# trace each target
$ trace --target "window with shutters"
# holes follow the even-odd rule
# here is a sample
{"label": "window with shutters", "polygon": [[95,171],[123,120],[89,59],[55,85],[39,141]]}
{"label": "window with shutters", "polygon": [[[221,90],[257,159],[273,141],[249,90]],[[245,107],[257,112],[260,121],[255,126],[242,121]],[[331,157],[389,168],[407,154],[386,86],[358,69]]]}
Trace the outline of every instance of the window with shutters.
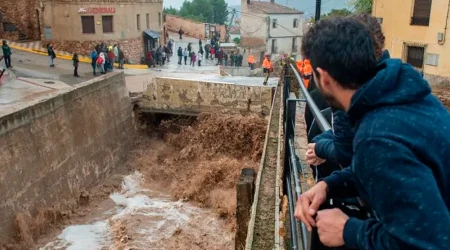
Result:
{"label": "window with shutters", "polygon": [[412,25],[429,26],[431,9],[432,0],[414,0],[414,4],[413,15],[412,15],[410,24]]}
{"label": "window with shutters", "polygon": [[294,19],[293,22],[293,28],[298,28],[299,24],[299,19]]}
{"label": "window with shutters", "polygon": [[102,23],[103,33],[112,33],[113,31],[113,16],[102,16]]}
{"label": "window with shutters", "polygon": [[81,16],[82,28],[82,33],[85,34],[95,34],[95,23],[94,16]]}
{"label": "window with shutters", "polygon": [[149,29],[150,27],[150,20],[149,13],[147,13],[146,16],[146,28]]}
{"label": "window with shutters", "polygon": [[406,46],[407,49],[406,54],[406,62],[419,69],[423,68],[424,61],[425,49],[424,47],[412,46]]}
{"label": "window with shutters", "polygon": [[277,19],[273,19],[272,22],[272,28],[275,29],[277,28]]}

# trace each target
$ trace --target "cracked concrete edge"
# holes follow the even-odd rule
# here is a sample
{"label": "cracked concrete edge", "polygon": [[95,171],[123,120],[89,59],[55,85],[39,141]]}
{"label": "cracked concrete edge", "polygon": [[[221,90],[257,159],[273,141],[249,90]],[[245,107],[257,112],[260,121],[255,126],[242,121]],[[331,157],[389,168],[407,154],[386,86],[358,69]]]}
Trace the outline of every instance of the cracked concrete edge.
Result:
{"label": "cracked concrete edge", "polygon": [[[32,53],[41,55],[48,56],[47,52],[43,50],[39,50],[21,47],[22,46],[10,45],[10,47],[16,50],[18,50]],[[124,64],[124,68],[127,69],[148,69],[148,65],[136,64]],[[67,60],[72,60],[72,56],[68,55],[58,54],[57,52],[56,57],[57,58]],[[79,57],[79,62],[91,63],[92,61],[90,58],[86,57]],[[117,62],[113,65],[118,66]]]}
{"label": "cracked concrete edge", "polygon": [[280,101],[279,125],[278,136],[277,162],[276,178],[275,197],[275,243],[274,250],[284,249],[282,241],[280,234],[280,223],[283,223],[280,221],[281,205],[281,182],[282,184],[281,177],[282,172],[281,165],[281,155],[282,147],[281,149],[283,130],[283,103],[284,89],[285,88],[281,87],[281,95],[282,97]]}
{"label": "cracked concrete edge", "polygon": [[272,120],[272,113],[275,106],[275,99],[277,94],[277,89],[276,87],[275,92],[275,93],[273,97],[272,106],[269,115],[269,121],[267,125],[266,135],[264,144],[263,153],[261,157],[260,166],[257,176],[255,187],[255,195],[254,195],[252,207],[251,212],[251,216],[248,227],[246,242],[245,250],[251,250],[252,248],[254,230],[256,217],[256,213],[258,202],[260,186],[261,182],[262,172],[264,169],[265,158],[269,139],[269,135],[270,127]]}

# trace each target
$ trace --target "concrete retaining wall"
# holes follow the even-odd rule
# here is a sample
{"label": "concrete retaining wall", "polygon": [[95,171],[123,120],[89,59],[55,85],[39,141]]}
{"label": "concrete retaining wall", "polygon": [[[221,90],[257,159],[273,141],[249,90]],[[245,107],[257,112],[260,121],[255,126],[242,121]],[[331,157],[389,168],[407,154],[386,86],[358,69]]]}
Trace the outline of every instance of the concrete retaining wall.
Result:
{"label": "concrete retaining wall", "polygon": [[188,80],[168,78],[156,78],[153,82],[149,84],[140,104],[143,109],[150,112],[161,112],[178,114],[193,115],[204,112],[209,113],[245,113],[247,112],[259,114],[268,115],[271,107],[272,92],[272,88],[260,86],[250,86],[222,83],[218,83],[195,80]]}
{"label": "concrete retaining wall", "polygon": [[0,118],[0,201],[0,243],[2,237],[9,237],[13,232],[13,224],[15,215],[20,212],[33,216],[38,208],[44,208],[65,200],[72,200],[79,197],[81,191],[94,186],[103,180],[113,172],[115,168],[123,164],[130,149],[134,133],[131,103],[122,73],[112,73],[78,85],[75,89],[56,94],[52,98],[33,104],[16,112]]}

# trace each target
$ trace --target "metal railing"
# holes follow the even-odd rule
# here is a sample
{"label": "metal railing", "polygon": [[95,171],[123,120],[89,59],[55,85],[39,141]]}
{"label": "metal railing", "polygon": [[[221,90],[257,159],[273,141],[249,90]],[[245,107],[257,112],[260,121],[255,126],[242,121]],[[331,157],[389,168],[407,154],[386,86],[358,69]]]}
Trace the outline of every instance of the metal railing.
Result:
{"label": "metal railing", "polygon": [[[308,250],[310,246],[309,234],[304,224],[298,221],[294,218],[295,204],[302,191],[299,174],[305,176],[305,169],[309,166],[302,165],[295,150],[295,126],[297,102],[306,102],[321,131],[326,131],[332,128],[326,119],[322,114],[310,95],[294,65],[285,65],[285,70],[283,94],[284,116],[283,115],[284,133],[284,189],[288,197],[289,212],[292,244],[292,249],[299,249]],[[291,77],[289,72],[293,73],[300,87],[299,96],[303,96],[303,99],[298,99],[295,94],[290,92],[291,82]]]}

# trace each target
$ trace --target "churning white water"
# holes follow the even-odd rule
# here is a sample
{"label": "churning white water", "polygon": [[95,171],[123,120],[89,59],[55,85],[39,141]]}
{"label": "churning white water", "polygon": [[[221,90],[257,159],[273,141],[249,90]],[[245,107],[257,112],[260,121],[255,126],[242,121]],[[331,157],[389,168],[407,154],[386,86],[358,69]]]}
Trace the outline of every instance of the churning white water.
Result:
{"label": "churning white water", "polygon": [[[154,192],[142,187],[143,177],[141,173],[136,172],[123,178],[121,193],[112,193],[109,198],[115,203],[115,208],[104,212],[102,220],[92,221],[83,225],[72,225],[65,228],[59,236],[39,249],[44,250],[57,250],[61,249],[76,250],[132,249],[164,249],[170,239],[181,231],[192,231],[203,236],[211,232],[217,232],[223,225],[215,217],[211,212],[197,208],[187,203],[172,200],[169,196]],[[232,236],[228,233],[220,233],[220,229],[218,235],[214,237],[230,240]]]}

